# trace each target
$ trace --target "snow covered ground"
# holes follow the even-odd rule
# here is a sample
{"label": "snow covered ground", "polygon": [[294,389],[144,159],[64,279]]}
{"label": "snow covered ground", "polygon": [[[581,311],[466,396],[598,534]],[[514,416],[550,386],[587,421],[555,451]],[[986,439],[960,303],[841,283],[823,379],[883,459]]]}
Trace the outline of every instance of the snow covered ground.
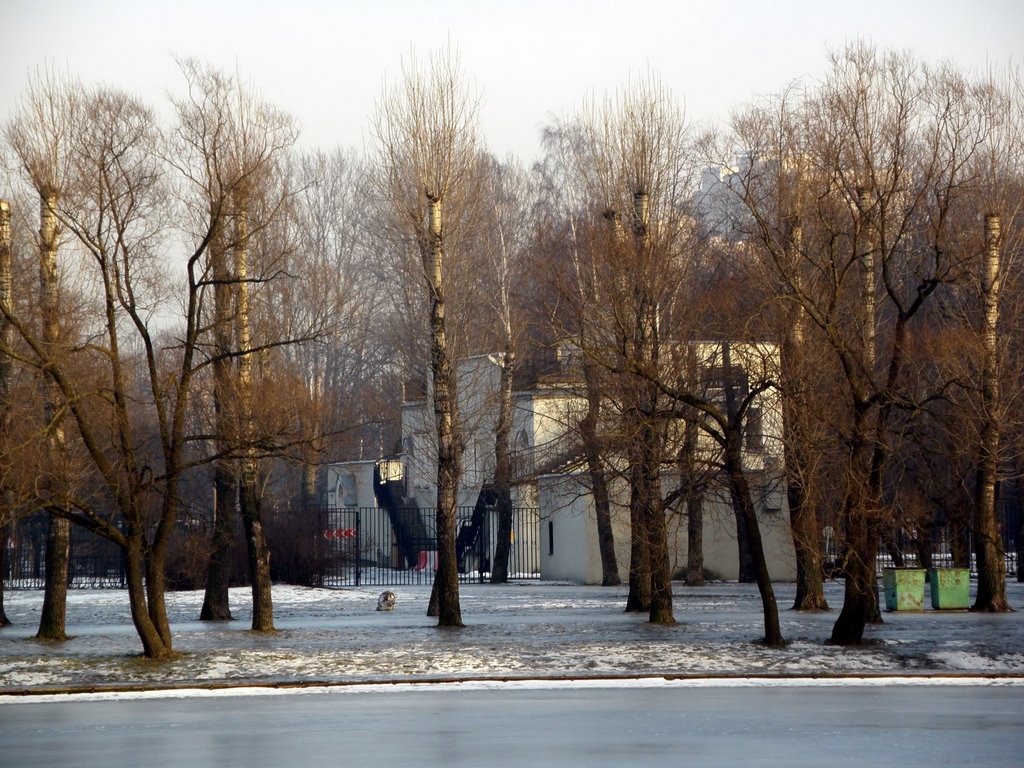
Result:
{"label": "snow covered ground", "polygon": [[[698,589],[675,585],[677,627],[651,627],[642,616],[624,614],[625,589],[524,582],[506,586],[462,585],[463,630],[441,630],[425,615],[429,587],[394,587],[399,599],[393,613],[375,612],[380,587],[330,590],[278,585],[273,592],[277,633],[262,636],[249,631],[248,590],[232,591],[233,622],[212,624],[196,621],[203,596],[197,592],[169,593],[168,600],[177,658],[157,663],[140,658],[140,644],[132,627],[124,591],[73,591],[69,596],[67,628],[73,639],[58,644],[33,640],[42,599],[40,592],[11,592],[6,595],[7,612],[15,626],[0,629],[0,693],[42,692],[61,687],[89,688],[174,687],[267,684],[363,682],[413,682],[439,679],[650,676],[670,675],[782,677],[968,675],[1024,676],[1024,611],[1000,615],[959,612],[884,613],[885,624],[868,628],[868,644],[854,649],[825,645],[842,600],[842,584],[830,584],[826,590],[833,612],[809,615],[782,610],[782,628],[788,646],[770,650],[754,642],[764,634],[756,586],[717,582]],[[1007,584],[1011,605],[1024,610],[1024,584]],[[776,585],[781,608],[792,602],[793,585]]]}

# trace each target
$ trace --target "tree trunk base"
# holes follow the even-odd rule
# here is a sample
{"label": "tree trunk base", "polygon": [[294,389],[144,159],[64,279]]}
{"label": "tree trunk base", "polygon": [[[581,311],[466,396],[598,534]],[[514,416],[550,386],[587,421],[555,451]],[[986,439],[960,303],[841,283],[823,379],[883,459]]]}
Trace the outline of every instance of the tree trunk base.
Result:
{"label": "tree trunk base", "polygon": [[863,644],[863,636],[865,625],[865,611],[861,606],[856,607],[849,605],[849,598],[845,603],[833,628],[829,642],[831,644],[843,646],[858,646]]}
{"label": "tree trunk base", "polygon": [[677,624],[670,605],[667,609],[656,610],[652,609],[650,613],[649,623],[662,626],[673,626]]}
{"label": "tree trunk base", "polygon": [[650,610],[650,600],[645,601],[641,598],[630,593],[627,599],[625,610],[628,613],[636,612],[643,613],[648,613]]}
{"label": "tree trunk base", "polygon": [[798,595],[791,610],[802,612],[829,612],[831,609],[823,595],[816,595],[806,594],[802,596]]}
{"label": "tree trunk base", "polygon": [[200,614],[200,621],[220,622],[235,621],[230,609],[225,608],[216,608],[204,604]]}
{"label": "tree trunk base", "polygon": [[72,638],[64,632],[46,632],[39,630],[33,639],[38,641],[47,642],[64,642]]}
{"label": "tree trunk base", "polygon": [[981,604],[977,602],[970,608],[970,611],[982,613],[993,613],[1014,612],[1014,610],[1005,599],[997,599],[987,601]]}

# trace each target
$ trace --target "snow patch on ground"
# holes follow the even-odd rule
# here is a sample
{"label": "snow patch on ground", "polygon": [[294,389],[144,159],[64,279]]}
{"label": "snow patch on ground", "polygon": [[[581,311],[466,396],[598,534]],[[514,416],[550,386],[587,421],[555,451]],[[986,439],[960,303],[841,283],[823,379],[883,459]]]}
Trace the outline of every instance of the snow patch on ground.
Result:
{"label": "snow patch on ground", "polygon": [[[177,657],[161,663],[141,658],[124,591],[76,591],[69,594],[68,631],[74,637],[60,644],[33,640],[42,598],[40,592],[11,592],[6,595],[6,611],[16,626],[0,629],[0,692],[68,686],[143,687],[231,684],[402,682],[434,678],[643,675],[720,675],[759,676],[990,674],[1024,674],[1024,612],[996,615],[955,612],[885,613],[883,625],[869,627],[863,648],[843,648],[826,645],[837,611],[813,614],[782,611],[782,631],[789,644],[772,650],[755,642],[764,634],[756,586],[717,582],[698,589],[675,585],[676,627],[651,626],[644,616],[624,614],[625,589],[536,583],[461,586],[464,630],[441,630],[425,615],[429,586],[395,587],[398,599],[394,613],[375,611],[379,588],[315,589],[281,585],[274,588],[275,634],[249,632],[249,589],[232,590],[233,622],[199,623],[202,592],[169,593],[168,604]],[[1024,584],[1008,584],[1011,605],[1024,605]],[[830,583],[826,594],[833,608],[841,606],[843,586]],[[778,602],[784,607],[792,601],[792,585],[777,585]]]}

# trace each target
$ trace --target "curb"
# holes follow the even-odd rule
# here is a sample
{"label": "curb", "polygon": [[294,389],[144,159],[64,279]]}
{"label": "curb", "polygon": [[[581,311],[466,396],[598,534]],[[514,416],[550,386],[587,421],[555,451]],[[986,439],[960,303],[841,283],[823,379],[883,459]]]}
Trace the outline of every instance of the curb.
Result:
{"label": "curb", "polygon": [[988,681],[1003,680],[1024,683],[1024,673],[963,671],[910,673],[902,672],[812,673],[797,672],[772,674],[728,673],[699,674],[693,673],[574,675],[540,675],[447,676],[404,678],[372,678],[353,680],[295,680],[158,684],[143,685],[135,684],[122,685],[54,686],[0,690],[0,702],[46,696],[70,696],[96,694],[172,693],[182,691],[281,690],[300,690],[314,688],[353,688],[375,686],[420,686],[486,683],[497,684],[506,683],[513,684],[535,682],[568,683],[588,683],[642,681],[750,681],[754,682],[803,681],[821,682],[862,680],[867,681],[889,680],[907,682],[926,680],[938,682],[980,680]]}

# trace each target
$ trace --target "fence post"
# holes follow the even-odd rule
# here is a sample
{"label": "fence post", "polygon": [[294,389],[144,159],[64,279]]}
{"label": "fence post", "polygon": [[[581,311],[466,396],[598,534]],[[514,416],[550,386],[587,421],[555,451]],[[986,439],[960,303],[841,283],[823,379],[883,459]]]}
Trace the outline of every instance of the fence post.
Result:
{"label": "fence post", "polygon": [[485,567],[485,555],[489,548],[487,544],[487,536],[490,526],[490,510],[486,510],[484,514],[477,537],[478,543],[477,549],[478,573],[478,582],[482,584],[485,583],[484,571]]}
{"label": "fence post", "polygon": [[361,585],[361,526],[362,508],[356,508],[354,548],[355,566],[356,570],[355,583],[357,587]]}

